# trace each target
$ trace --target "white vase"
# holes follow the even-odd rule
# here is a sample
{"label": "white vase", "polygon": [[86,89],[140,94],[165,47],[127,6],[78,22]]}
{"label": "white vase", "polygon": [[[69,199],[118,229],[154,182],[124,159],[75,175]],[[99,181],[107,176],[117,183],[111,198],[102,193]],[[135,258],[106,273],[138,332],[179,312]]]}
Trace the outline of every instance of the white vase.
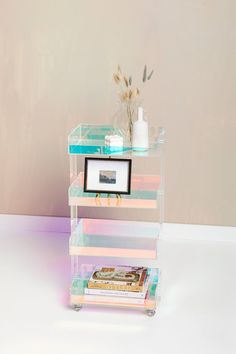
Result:
{"label": "white vase", "polygon": [[138,119],[133,123],[132,132],[132,146],[133,150],[146,151],[149,147],[149,141],[148,124],[146,120],[144,120],[144,114],[143,109],[142,107],[138,107]]}

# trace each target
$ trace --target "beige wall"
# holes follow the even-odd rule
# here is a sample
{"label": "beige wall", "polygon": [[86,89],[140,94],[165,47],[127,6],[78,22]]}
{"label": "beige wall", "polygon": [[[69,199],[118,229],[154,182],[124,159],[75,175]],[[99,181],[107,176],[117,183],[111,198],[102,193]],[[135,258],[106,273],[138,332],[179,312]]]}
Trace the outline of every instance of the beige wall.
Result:
{"label": "beige wall", "polygon": [[116,109],[116,93],[111,77],[117,62],[135,76],[141,72],[144,62],[155,69],[155,75],[143,95],[143,104],[148,112],[151,123],[166,127],[168,138],[166,172],[166,221],[192,223],[236,225],[236,189],[235,185],[236,143],[236,4],[234,0],[143,0],[121,1],[103,0],[98,1],[67,0],[0,0],[0,209],[0,213],[47,215],[68,215],[67,198],[68,177],[67,134],[76,124],[83,122],[108,123]]}

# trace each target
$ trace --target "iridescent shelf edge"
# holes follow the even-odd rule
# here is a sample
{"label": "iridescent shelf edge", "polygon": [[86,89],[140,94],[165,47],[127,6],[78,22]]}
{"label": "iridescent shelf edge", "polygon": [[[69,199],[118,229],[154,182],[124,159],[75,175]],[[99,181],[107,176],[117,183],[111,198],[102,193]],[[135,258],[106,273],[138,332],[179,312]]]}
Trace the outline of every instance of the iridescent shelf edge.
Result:
{"label": "iridescent shelf edge", "polygon": [[160,191],[160,177],[152,175],[133,175],[131,181],[131,195],[123,195],[118,200],[115,195],[111,194],[108,199],[107,194],[102,193],[100,197],[96,199],[96,193],[86,193],[83,191],[84,177],[84,173],[81,171],[75,181],[73,181],[69,189],[69,205],[72,206],[112,207],[127,208],[151,208],[149,209],[157,208],[158,204],[157,198]]}
{"label": "iridescent shelf edge", "polygon": [[119,220],[91,219],[85,219],[81,218],[75,230],[70,237],[70,255],[96,256],[111,257],[125,257],[130,258],[153,259],[157,259],[157,242],[159,234],[159,224],[152,222],[128,221]]}
{"label": "iridescent shelf edge", "polygon": [[68,142],[68,150],[69,154],[94,155],[119,155],[144,156],[155,156],[158,152],[160,144],[164,142],[164,132],[163,128],[159,128],[159,134],[150,139],[150,148],[146,151],[135,149],[135,150],[129,145],[125,144],[121,147],[111,147],[105,146],[105,136],[117,134],[122,136],[122,132],[118,129],[110,125],[101,125],[85,124],[81,124],[74,129],[69,135]]}
{"label": "iridescent shelf edge", "polygon": [[117,302],[113,301],[111,302],[106,299],[105,296],[97,296],[97,300],[94,299],[92,300],[89,299],[90,295],[71,295],[71,305],[79,305],[83,304],[84,305],[92,305],[110,307],[115,307],[141,309],[156,309],[157,305],[157,300],[155,299],[146,299],[144,303],[145,304],[132,304],[127,301],[127,303],[123,302]]}

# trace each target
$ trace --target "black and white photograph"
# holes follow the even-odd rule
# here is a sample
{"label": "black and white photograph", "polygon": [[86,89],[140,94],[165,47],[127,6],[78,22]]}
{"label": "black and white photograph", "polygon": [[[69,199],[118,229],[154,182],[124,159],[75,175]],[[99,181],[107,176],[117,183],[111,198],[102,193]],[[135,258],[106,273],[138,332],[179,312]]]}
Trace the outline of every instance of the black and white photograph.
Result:
{"label": "black and white photograph", "polygon": [[84,192],[99,193],[126,194],[130,194],[131,182],[131,159],[101,158],[95,158],[85,157],[84,180]]}
{"label": "black and white photograph", "polygon": [[101,170],[99,173],[99,181],[100,183],[115,184],[116,182],[116,171],[105,170]]}

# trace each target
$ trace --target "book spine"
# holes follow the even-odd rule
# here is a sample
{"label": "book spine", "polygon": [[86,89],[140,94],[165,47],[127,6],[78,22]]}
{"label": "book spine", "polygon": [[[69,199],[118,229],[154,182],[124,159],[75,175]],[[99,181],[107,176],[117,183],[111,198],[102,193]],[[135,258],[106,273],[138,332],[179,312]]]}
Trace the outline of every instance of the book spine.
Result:
{"label": "book spine", "polygon": [[105,284],[120,285],[126,285],[131,283],[132,282],[125,281],[121,281],[105,280],[98,280],[90,279],[89,282],[97,284],[97,283],[101,284]]}
{"label": "book spine", "polygon": [[122,297],[137,298],[144,299],[146,295],[146,290],[145,292],[141,292],[121,291],[112,290],[96,289],[91,289],[85,288],[85,294],[92,295],[96,295],[111,296]]}

